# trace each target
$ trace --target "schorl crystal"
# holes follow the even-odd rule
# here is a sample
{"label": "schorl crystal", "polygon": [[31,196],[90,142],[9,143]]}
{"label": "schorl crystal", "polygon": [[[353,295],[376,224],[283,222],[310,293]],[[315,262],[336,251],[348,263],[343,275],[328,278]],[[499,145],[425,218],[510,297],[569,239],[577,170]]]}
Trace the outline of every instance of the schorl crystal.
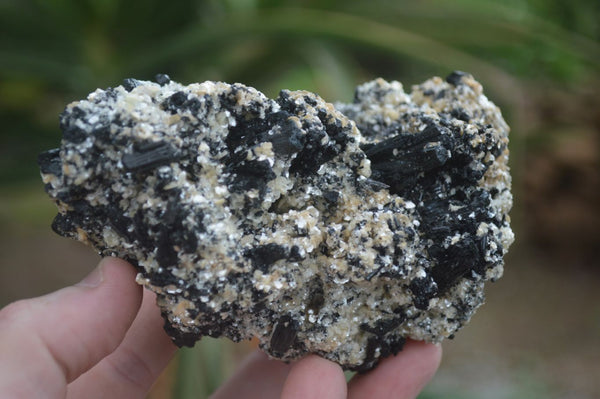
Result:
{"label": "schorl crystal", "polygon": [[38,157],[46,190],[57,204],[59,213],[53,225],[55,232],[90,244],[103,255],[122,257],[139,268],[138,282],[154,292],[165,319],[165,328],[177,345],[191,345],[203,336],[224,337],[237,341],[258,337],[261,348],[273,357],[290,361],[314,352],[349,369],[363,371],[373,368],[381,358],[398,352],[407,338],[437,342],[454,334],[483,302],[483,282],[500,278],[503,270],[503,257],[513,240],[508,213],[512,204],[508,158],[508,128],[497,107],[483,95],[481,85],[465,72],[455,72],[445,80],[433,78],[405,93],[400,83],[378,79],[357,87],[354,103],[331,105],[310,92],[284,90],[274,101],[246,85],[209,82],[184,86],[158,74],[155,82],[126,79],[122,87],[92,92],[87,99],[70,104],[61,116],[62,145]]}

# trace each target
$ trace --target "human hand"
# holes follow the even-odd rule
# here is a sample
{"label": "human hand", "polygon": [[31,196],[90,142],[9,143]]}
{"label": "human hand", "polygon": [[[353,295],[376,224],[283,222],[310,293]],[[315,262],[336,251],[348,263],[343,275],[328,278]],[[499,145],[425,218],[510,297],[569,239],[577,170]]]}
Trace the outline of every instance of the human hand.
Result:
{"label": "human hand", "polygon": [[0,311],[0,398],[140,398],[144,396],[171,358],[176,348],[162,328],[163,322],[158,309],[154,303],[154,295],[135,283],[135,269],[126,262],[113,258],[104,258],[98,267],[79,283],[44,296],[12,303]]}
{"label": "human hand", "polygon": [[279,361],[271,360],[263,353],[257,350],[248,357],[238,370],[210,399],[242,398],[249,399],[275,398],[294,399],[319,398],[336,399],[340,398],[361,399],[404,399],[415,398],[434,375],[440,363],[442,351],[440,346],[409,340],[398,355],[382,360],[376,368],[364,374],[355,375],[347,385],[343,371],[339,365],[315,355],[308,356],[292,364],[286,364]]}
{"label": "human hand", "polygon": [[[101,261],[100,266],[78,284],[38,298],[15,302],[0,310],[0,398],[82,398],[143,398],[168,362],[176,349],[162,328],[163,321],[154,303],[154,295],[135,284],[135,270],[122,260],[107,258]],[[262,353],[258,351],[249,356],[234,376],[214,394],[214,398],[309,398],[313,397],[328,398],[348,397],[353,398],[414,398],[436,370],[440,360],[441,350],[438,346],[409,341],[399,356],[384,360],[374,371],[354,377],[347,386],[341,368],[336,364],[316,356],[309,356],[293,364],[270,360]]]}

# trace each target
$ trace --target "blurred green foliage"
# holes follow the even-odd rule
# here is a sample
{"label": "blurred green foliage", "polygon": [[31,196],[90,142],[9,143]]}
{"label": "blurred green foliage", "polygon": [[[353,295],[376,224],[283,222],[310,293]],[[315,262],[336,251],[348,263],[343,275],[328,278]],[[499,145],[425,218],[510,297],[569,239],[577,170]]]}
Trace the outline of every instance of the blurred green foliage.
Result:
{"label": "blurred green foliage", "polygon": [[0,0],[0,184],[28,181],[37,178],[36,153],[58,145],[57,116],[68,102],[81,98],[97,87],[116,86],[126,77],[148,79],[161,71],[182,82],[212,80],[237,81],[254,86],[272,96],[282,88],[314,90],[330,101],[350,99],[354,85],[376,76],[413,83],[435,74],[443,76],[456,68],[474,73],[500,105],[510,104],[510,88],[518,85],[520,79],[569,85],[587,81],[598,72],[600,60],[600,3],[594,0],[528,0],[524,1],[458,0],[450,2],[442,0],[405,1],[307,0],[180,0],[167,3],[157,0]]}
{"label": "blurred green foliage", "polygon": [[232,358],[232,354],[234,349],[232,342],[205,337],[196,344],[194,348],[184,348],[179,351],[178,356],[178,366],[177,375],[173,391],[173,397],[176,399],[187,399],[203,397],[207,397],[219,387],[224,381],[228,375],[232,373],[235,366]]}

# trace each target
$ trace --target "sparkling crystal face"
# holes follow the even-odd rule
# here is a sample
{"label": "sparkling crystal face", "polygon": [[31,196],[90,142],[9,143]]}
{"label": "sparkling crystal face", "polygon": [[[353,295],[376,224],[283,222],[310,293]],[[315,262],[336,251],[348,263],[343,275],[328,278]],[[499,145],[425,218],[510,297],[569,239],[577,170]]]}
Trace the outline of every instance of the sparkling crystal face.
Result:
{"label": "sparkling crystal face", "polygon": [[59,212],[52,226],[57,233],[83,241],[103,254],[121,257],[139,267],[138,282],[157,293],[157,302],[167,323],[165,328],[177,345],[191,345],[203,336],[224,336],[236,341],[258,337],[262,349],[275,358],[290,360],[314,352],[353,370],[369,370],[382,358],[400,350],[406,338],[438,342],[458,331],[483,301],[483,282],[501,277],[504,255],[513,239],[508,213],[512,204],[508,166],[508,128],[497,107],[482,94],[481,86],[469,74],[455,72],[444,81],[435,77],[405,93],[400,83],[376,80],[357,87],[354,103],[331,105],[313,93],[284,91],[273,101],[249,86],[211,82],[184,86],[160,75],[156,83],[127,79],[122,86],[93,92],[86,99],[69,105],[61,116],[62,147],[41,154],[39,160],[46,191],[56,201]]}

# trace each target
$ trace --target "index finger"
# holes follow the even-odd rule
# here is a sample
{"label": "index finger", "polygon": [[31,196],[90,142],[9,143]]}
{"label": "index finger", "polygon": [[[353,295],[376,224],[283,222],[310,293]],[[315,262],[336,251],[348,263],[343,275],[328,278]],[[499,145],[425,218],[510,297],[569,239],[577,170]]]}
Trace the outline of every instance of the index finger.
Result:
{"label": "index finger", "polygon": [[385,398],[406,399],[415,398],[433,376],[440,364],[442,352],[441,346],[423,342],[408,340],[400,354],[382,360],[376,368],[364,374],[360,374],[353,377],[348,386],[348,398],[352,399],[367,398],[381,399]]}

